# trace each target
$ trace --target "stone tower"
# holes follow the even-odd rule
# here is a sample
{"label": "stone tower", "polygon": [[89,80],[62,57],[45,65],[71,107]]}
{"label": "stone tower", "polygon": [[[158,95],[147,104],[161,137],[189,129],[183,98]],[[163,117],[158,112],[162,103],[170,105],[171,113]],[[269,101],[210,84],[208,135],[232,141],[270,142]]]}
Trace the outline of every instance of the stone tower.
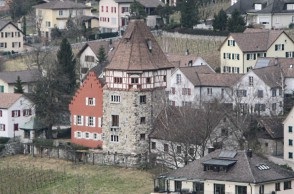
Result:
{"label": "stone tower", "polygon": [[161,110],[165,102],[165,89],[169,86],[167,81],[170,78],[172,65],[169,62],[158,44],[149,29],[146,25],[143,20],[131,20],[122,38],[115,51],[114,56],[105,70],[105,79],[106,83],[104,87],[103,98],[103,150],[113,153],[130,154],[142,154],[148,152],[149,144],[148,137],[152,128],[152,122]]}

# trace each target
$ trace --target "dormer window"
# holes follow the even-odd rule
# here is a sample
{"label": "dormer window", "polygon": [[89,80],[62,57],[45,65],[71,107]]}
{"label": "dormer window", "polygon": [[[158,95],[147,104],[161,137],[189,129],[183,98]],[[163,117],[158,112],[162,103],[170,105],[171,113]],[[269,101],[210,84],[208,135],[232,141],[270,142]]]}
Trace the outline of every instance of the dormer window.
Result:
{"label": "dormer window", "polygon": [[235,46],[235,40],[228,40],[228,46]]}
{"label": "dormer window", "polygon": [[254,5],[255,9],[256,10],[261,10],[262,8],[262,4],[256,4]]}
{"label": "dormer window", "polygon": [[294,4],[287,4],[287,10],[294,10]]}

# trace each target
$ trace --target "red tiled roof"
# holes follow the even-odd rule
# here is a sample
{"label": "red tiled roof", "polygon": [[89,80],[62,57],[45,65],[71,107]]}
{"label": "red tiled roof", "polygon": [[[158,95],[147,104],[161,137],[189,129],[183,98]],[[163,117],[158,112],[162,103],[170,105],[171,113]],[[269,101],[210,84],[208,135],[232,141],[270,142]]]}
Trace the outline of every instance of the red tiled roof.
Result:
{"label": "red tiled roof", "polygon": [[168,61],[165,55],[147,26],[143,20],[131,20],[123,36],[114,53],[114,55],[106,69],[118,70],[135,71],[154,70],[172,68],[172,64]]}
{"label": "red tiled roof", "polygon": [[0,108],[6,109],[13,105],[22,95],[23,94],[9,93],[0,93]]}

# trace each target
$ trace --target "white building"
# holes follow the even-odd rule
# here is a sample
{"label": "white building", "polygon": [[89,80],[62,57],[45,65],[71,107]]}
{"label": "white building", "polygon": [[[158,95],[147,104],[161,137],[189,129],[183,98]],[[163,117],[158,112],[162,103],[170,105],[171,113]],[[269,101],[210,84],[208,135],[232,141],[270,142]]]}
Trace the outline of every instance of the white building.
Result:
{"label": "white building", "polygon": [[24,35],[22,31],[16,25],[11,22],[0,21],[0,52],[20,52],[24,50],[23,39]]}
{"label": "white building", "polygon": [[292,108],[290,112],[286,118],[283,123],[284,127],[284,160],[285,160],[294,164],[294,148],[293,144],[294,138],[294,131],[293,133],[294,127],[294,109]]}
{"label": "white building", "polygon": [[7,137],[11,138],[13,137],[20,136],[22,140],[24,136],[24,131],[20,130],[19,127],[23,125],[25,123],[29,121],[34,114],[34,106],[32,102],[26,97],[22,94],[8,93],[0,93],[0,137]]}
{"label": "white building", "polygon": [[292,186],[294,183],[294,172],[279,166],[263,158],[252,153],[252,151],[238,151],[216,150],[202,158],[193,162],[186,166],[162,175],[156,179],[154,191],[157,191],[177,193],[190,192],[209,194],[271,194],[275,193],[282,194],[292,194],[294,190]]}

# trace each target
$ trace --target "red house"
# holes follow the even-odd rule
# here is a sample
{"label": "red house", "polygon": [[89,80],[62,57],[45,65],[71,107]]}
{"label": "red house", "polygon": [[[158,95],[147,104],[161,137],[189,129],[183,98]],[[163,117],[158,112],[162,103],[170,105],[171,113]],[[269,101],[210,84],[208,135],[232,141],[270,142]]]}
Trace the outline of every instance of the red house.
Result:
{"label": "red house", "polygon": [[78,90],[69,105],[69,108],[71,115],[72,122],[71,127],[71,142],[73,143],[92,148],[102,147],[102,128],[103,106],[103,85],[101,81],[97,76],[95,72],[91,71],[87,76],[83,83]]}

